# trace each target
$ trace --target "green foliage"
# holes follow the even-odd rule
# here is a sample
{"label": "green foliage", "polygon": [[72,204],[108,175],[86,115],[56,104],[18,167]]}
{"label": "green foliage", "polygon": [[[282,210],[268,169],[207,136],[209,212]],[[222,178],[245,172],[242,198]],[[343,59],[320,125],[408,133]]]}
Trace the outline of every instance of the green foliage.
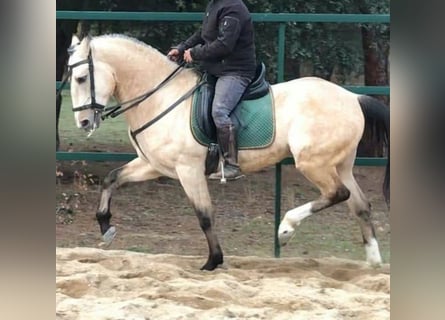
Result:
{"label": "green foliage", "polygon": [[[365,25],[346,23],[291,23],[286,24],[286,57],[285,80],[308,75],[314,75],[333,80],[341,83],[346,82],[351,75],[363,75],[363,54],[360,27],[376,28],[379,37],[386,45],[380,47],[389,48],[389,25]],[[267,13],[389,13],[389,0],[273,0],[244,0],[251,12]],[[133,36],[157,48],[166,53],[170,47],[184,40],[189,36],[199,27],[200,23],[157,22],[102,21],[92,22],[91,29],[93,34],[116,33],[122,33]],[[100,10],[123,11],[152,11],[203,12],[209,0],[192,1],[188,0],[157,0],[149,1],[127,0],[74,1],[70,0],[57,0],[57,10]],[[277,64],[278,23],[260,23],[256,22],[255,27],[257,54],[258,60],[265,62],[268,69],[268,78],[271,83],[276,82]]]}

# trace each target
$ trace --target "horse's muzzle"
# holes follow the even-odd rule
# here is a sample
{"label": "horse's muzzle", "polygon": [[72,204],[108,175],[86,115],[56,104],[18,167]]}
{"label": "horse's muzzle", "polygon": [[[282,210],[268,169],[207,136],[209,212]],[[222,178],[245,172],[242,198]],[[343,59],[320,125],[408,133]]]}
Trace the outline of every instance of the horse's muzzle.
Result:
{"label": "horse's muzzle", "polygon": [[101,118],[99,113],[94,113],[94,116],[92,117],[86,117],[82,119],[79,120],[78,125],[79,128],[89,132],[96,130],[99,126],[100,124]]}

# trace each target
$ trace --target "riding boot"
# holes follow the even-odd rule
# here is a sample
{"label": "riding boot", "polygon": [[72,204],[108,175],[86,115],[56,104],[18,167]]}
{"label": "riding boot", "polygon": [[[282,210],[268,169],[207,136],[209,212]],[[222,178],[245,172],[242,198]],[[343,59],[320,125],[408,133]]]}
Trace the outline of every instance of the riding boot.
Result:
{"label": "riding boot", "polygon": [[223,176],[227,180],[235,180],[240,178],[244,176],[241,172],[239,167],[238,160],[238,149],[236,132],[235,127],[231,125],[217,130],[217,140],[220,147],[223,158],[223,164],[224,176],[221,171],[210,175],[208,179],[215,180],[222,180]]}

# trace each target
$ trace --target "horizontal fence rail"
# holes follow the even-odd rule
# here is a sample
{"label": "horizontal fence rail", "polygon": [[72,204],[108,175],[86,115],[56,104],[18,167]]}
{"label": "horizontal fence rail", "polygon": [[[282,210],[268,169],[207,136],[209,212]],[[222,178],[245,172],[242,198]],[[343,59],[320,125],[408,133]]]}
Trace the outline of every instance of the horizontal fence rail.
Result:
{"label": "horizontal fence rail", "polygon": [[[130,161],[137,157],[137,153],[111,152],[74,152],[58,151],[56,159],[65,161],[66,160],[74,160],[97,161]],[[360,166],[385,166],[387,162],[387,158],[363,157],[358,157],[355,161],[355,165]],[[294,164],[293,158],[287,158],[279,162],[284,165]]]}
{"label": "horizontal fence rail", "polygon": [[[137,12],[115,11],[56,11],[56,19],[73,20],[109,20],[132,21],[181,21],[198,22],[202,20],[203,16],[203,12],[192,13],[190,12]],[[313,22],[352,23],[390,23],[390,14],[326,14],[304,13],[251,13],[254,22]]]}
{"label": "horizontal fence rail", "polygon": [[[358,94],[375,95],[389,95],[390,93],[390,87],[388,86],[362,86],[344,85],[343,87],[348,90]],[[61,81],[56,81],[56,89],[59,89],[61,86]],[[65,84],[64,90],[69,90],[69,83]]]}

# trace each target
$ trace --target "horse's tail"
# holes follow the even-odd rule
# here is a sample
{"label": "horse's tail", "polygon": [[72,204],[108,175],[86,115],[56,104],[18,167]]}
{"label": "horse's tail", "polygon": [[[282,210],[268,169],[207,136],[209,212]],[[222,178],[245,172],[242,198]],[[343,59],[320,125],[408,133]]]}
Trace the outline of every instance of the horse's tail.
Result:
{"label": "horse's tail", "polygon": [[387,106],[379,100],[369,96],[361,95],[357,97],[365,118],[365,128],[369,129],[372,136],[376,138],[379,143],[383,139],[384,144],[387,146],[387,163],[383,186],[383,194],[388,207],[390,203],[390,111],[388,106]]}

